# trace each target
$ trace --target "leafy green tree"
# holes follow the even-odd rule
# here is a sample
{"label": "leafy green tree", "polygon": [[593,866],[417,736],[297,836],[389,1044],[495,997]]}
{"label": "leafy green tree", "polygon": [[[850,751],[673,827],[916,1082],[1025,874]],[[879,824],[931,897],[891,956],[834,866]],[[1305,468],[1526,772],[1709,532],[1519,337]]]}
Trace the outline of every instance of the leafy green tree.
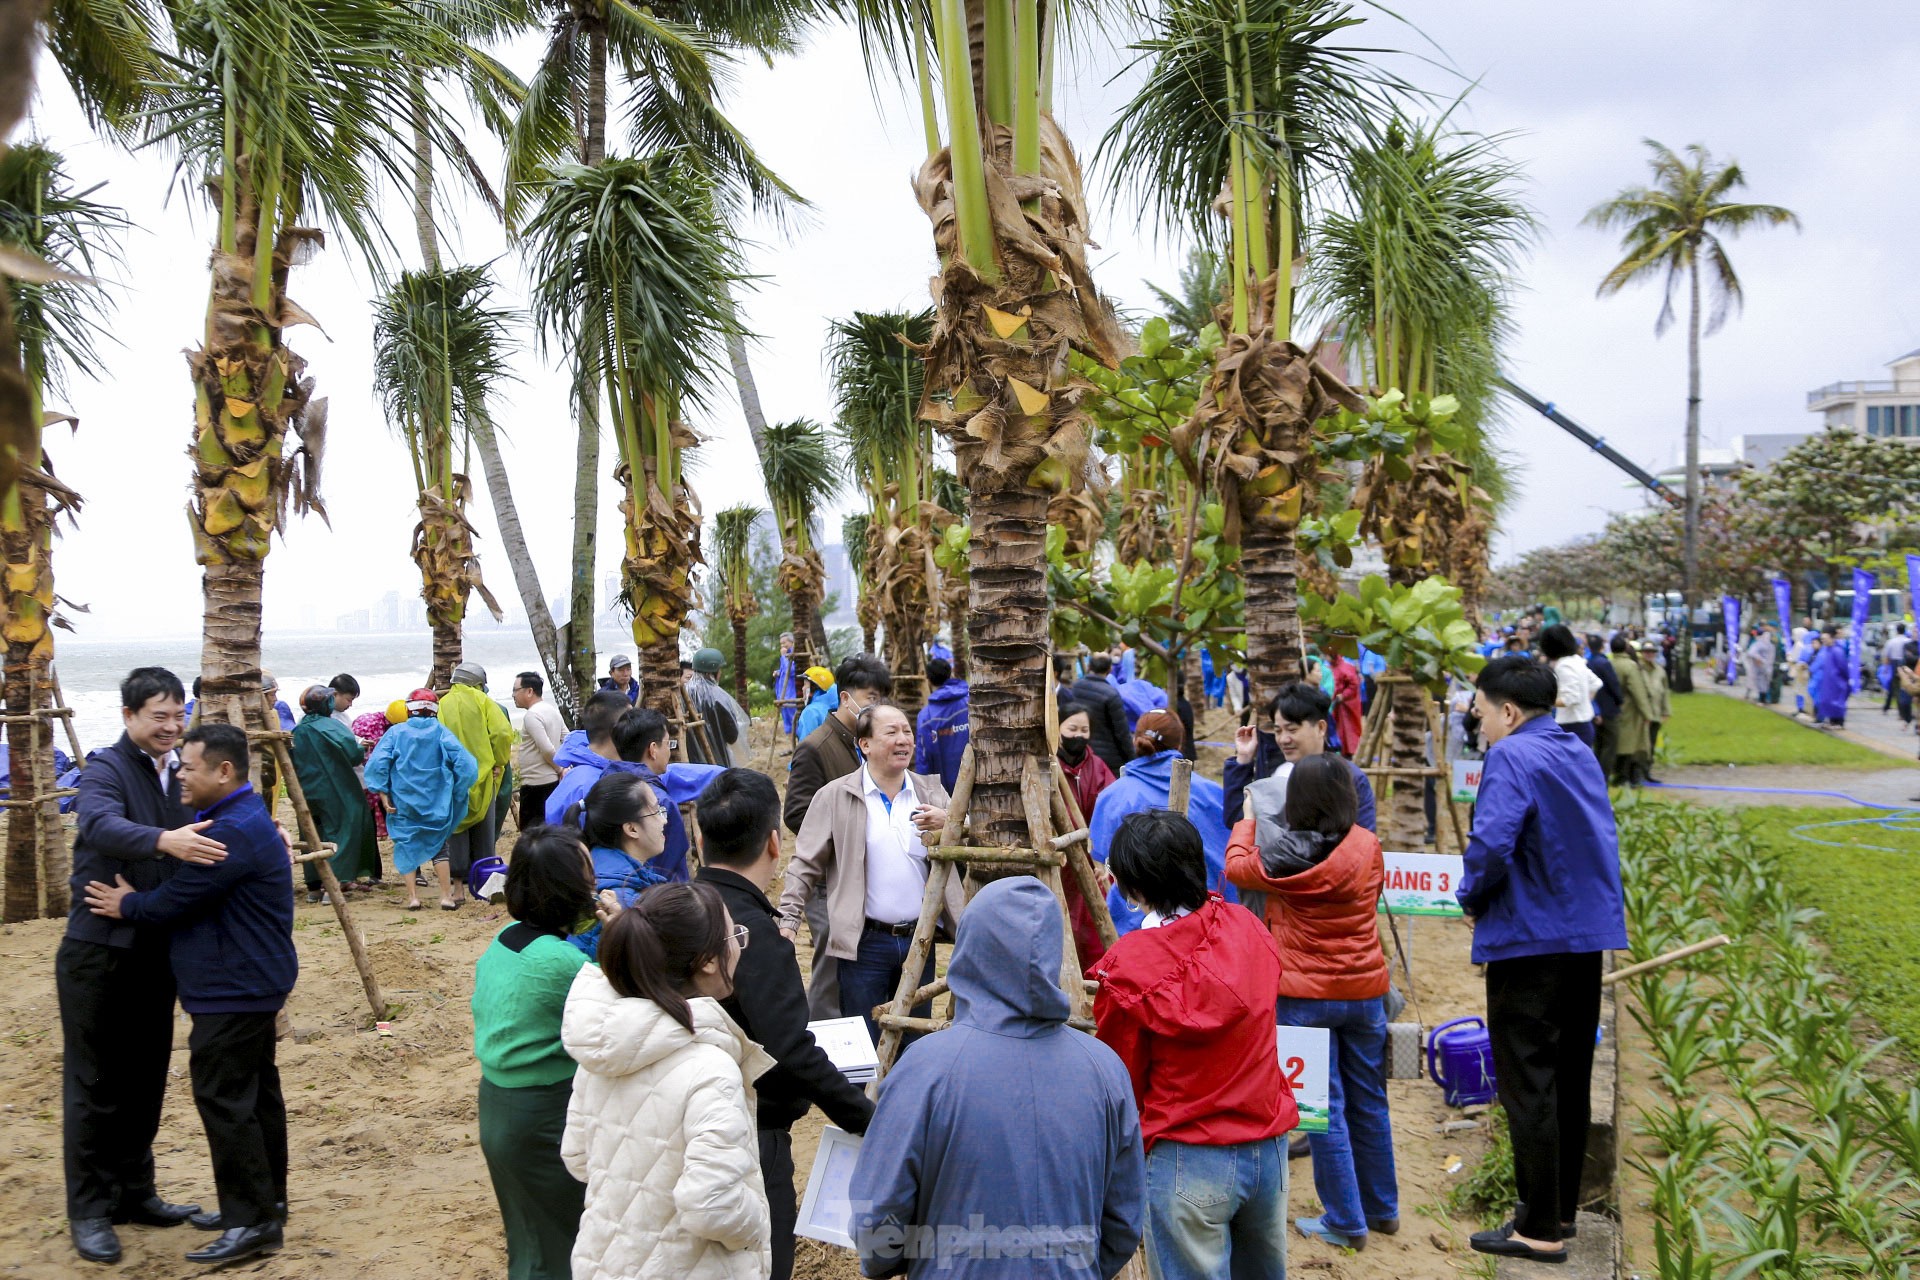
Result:
{"label": "leafy green tree", "polygon": [[[1756,227],[1799,226],[1798,215],[1780,206],[1735,201],[1731,196],[1746,185],[1745,173],[1735,161],[1718,165],[1704,145],[1690,145],[1683,156],[1648,138],[1652,184],[1627,187],[1589,211],[1585,222],[1600,229],[1621,229],[1623,256],[1603,278],[1597,292],[1604,298],[1642,280],[1660,279],[1664,303],[1656,321],[1655,334],[1664,333],[1674,320],[1674,295],[1682,280],[1688,284],[1688,395],[1685,434],[1686,515],[1683,593],[1689,613],[1697,599],[1699,510],[1703,491],[1699,457],[1703,288],[1708,301],[1704,333],[1715,333],[1744,301],[1744,291],[1722,240]],[[1691,689],[1691,671],[1683,664],[1677,673],[1676,690]]]}

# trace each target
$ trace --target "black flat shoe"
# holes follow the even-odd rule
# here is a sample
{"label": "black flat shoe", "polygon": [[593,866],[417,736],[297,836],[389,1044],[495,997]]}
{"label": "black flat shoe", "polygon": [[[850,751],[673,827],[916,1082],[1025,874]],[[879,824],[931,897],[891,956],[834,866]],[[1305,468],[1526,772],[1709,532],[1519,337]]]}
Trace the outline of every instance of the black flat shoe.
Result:
{"label": "black flat shoe", "polygon": [[[192,1226],[199,1230],[220,1232],[225,1230],[220,1211],[197,1212],[188,1220]],[[288,1205],[284,1201],[276,1203],[272,1212],[273,1219],[283,1224],[289,1219]]]}
{"label": "black flat shoe", "polygon": [[110,1217],[74,1219],[70,1223],[70,1235],[76,1252],[83,1260],[109,1264],[118,1262],[123,1254]]}
{"label": "black flat shoe", "polygon": [[1369,1233],[1385,1235],[1397,1235],[1400,1229],[1400,1222],[1397,1217],[1389,1218],[1368,1219],[1367,1225]]}
{"label": "black flat shoe", "polygon": [[1552,1264],[1564,1263],[1567,1253],[1566,1247],[1554,1251],[1539,1250],[1513,1237],[1514,1231],[1512,1223],[1507,1223],[1497,1229],[1474,1233],[1470,1237],[1470,1247],[1475,1251],[1496,1256],[1517,1258]]}
{"label": "black flat shoe", "polygon": [[209,1245],[186,1254],[186,1260],[199,1264],[226,1265],[254,1257],[276,1252],[283,1246],[283,1229],[278,1221],[270,1221],[256,1226],[228,1229]]}
{"label": "black flat shoe", "polygon": [[1560,1234],[1563,1241],[1571,1240],[1577,1238],[1577,1223],[1569,1222],[1560,1224]]}
{"label": "black flat shoe", "polygon": [[111,1220],[116,1225],[129,1224],[158,1227],[172,1227],[187,1221],[202,1211],[199,1204],[175,1204],[166,1201],[156,1194],[134,1205],[123,1205]]}

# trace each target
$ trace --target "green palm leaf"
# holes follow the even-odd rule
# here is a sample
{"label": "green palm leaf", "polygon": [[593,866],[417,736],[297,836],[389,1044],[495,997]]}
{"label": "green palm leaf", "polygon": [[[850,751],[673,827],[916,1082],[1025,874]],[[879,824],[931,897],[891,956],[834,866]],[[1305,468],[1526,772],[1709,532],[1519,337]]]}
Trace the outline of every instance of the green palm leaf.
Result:
{"label": "green palm leaf", "polygon": [[918,417],[924,389],[924,362],[916,348],[930,342],[934,316],[930,309],[913,312],[859,312],[830,324],[825,356],[836,410],[835,435],[842,446],[849,471],[872,496],[892,481],[903,481],[926,464],[929,433]]}
{"label": "green palm leaf", "polygon": [[837,495],[842,477],[823,427],[807,418],[768,425],[762,441],[762,471],[769,497],[783,530],[796,534],[798,545],[792,548],[802,554],[813,548],[815,523],[819,511]]}
{"label": "green palm leaf", "polygon": [[8,275],[5,280],[21,361],[30,382],[66,396],[72,375],[96,377],[102,373],[97,342],[108,333],[109,294],[84,278],[95,276],[104,263],[119,261],[118,238],[130,223],[119,209],[89,199],[96,188],[75,192],[59,153],[32,141],[0,151],[0,244],[30,253],[71,278],[38,283]]}
{"label": "green palm leaf", "polygon": [[766,514],[762,509],[749,505],[737,505],[716,514],[712,535],[712,549],[709,560],[719,574],[718,591],[730,613],[742,613],[753,609],[751,550],[756,524]]}
{"label": "green palm leaf", "polygon": [[405,272],[376,302],[374,324],[374,383],[390,425],[402,434],[412,454],[419,489],[424,490],[460,468],[468,431],[475,422],[489,419],[487,400],[500,384],[512,378],[510,363],[512,312],[487,305],[494,285],[485,266]]}

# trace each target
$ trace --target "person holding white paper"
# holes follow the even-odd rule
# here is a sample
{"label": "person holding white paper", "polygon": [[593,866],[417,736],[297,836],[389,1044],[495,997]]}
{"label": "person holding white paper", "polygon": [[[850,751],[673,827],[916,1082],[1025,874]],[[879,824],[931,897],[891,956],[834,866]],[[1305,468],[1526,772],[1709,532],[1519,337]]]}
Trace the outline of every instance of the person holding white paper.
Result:
{"label": "person holding white paper", "polygon": [[874,1104],[837,1069],[808,1029],[808,998],[792,943],[782,936],[766,893],[780,863],[779,800],[774,783],[759,772],[735,767],[719,775],[699,796],[697,812],[702,865],[695,882],[713,887],[748,938],[733,979],[734,991],[721,1005],[748,1036],[759,1043],[778,1064],[755,1081],[757,1134],[762,1176],[772,1217],[772,1280],[787,1280],[793,1268],[796,1207],[791,1128],[816,1103],[836,1126],[852,1134],[865,1133]]}

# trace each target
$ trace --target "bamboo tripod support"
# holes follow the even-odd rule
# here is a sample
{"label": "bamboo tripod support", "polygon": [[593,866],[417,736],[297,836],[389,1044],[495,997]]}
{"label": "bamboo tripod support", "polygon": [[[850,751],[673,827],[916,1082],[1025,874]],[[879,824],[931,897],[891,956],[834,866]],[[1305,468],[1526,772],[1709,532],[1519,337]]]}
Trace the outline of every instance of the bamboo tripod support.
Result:
{"label": "bamboo tripod support", "polygon": [[1061,913],[1064,941],[1059,984],[1070,1000],[1070,1025],[1091,1032],[1091,998],[1072,938],[1071,921],[1064,890],[1062,867],[1070,867],[1109,946],[1114,939],[1114,926],[1094,888],[1097,882],[1087,853],[1086,828],[1065,826],[1075,812],[1070,794],[1062,794],[1063,780],[1051,763],[1029,758],[1023,770],[1021,790],[1032,848],[986,848],[963,845],[961,837],[974,784],[975,759],[970,745],[964,753],[940,842],[927,848],[929,868],[921,909],[896,993],[890,1003],[874,1012],[882,1031],[877,1048],[878,1068],[868,1093],[873,1097],[898,1055],[905,1032],[933,1032],[951,1025],[951,1009],[946,1017],[914,1017],[914,1007],[951,992],[944,977],[923,986],[918,982],[932,951],[950,877],[969,868],[992,868],[1005,872],[1033,874],[1051,889]]}
{"label": "bamboo tripod support", "polygon": [[0,801],[10,826],[24,811],[32,825],[35,864],[36,918],[44,918],[51,914],[64,914],[63,899],[55,895],[63,890],[71,873],[71,862],[64,844],[64,831],[58,805],[62,799],[79,794],[75,788],[59,788],[52,770],[51,720],[63,719],[77,750],[77,738],[72,738],[71,708],[53,705],[22,714],[0,715],[0,725],[26,724],[29,728],[30,746],[28,767],[33,781],[33,800],[8,798]]}
{"label": "bamboo tripod support", "polygon": [[[1445,727],[1430,696],[1406,675],[1388,673],[1379,677],[1353,760],[1379,791],[1382,783],[1403,779],[1437,778],[1438,804],[1444,809],[1453,840],[1452,853],[1464,853],[1466,846],[1466,824],[1451,795],[1452,773],[1447,753]],[[1392,705],[1398,689],[1411,684],[1421,696],[1421,705],[1432,746],[1433,764],[1410,767],[1394,765],[1391,758],[1391,731]],[[1440,847],[1436,830],[1436,847]]]}
{"label": "bamboo tripod support", "polygon": [[[387,1017],[387,1006],[368,956],[363,938],[330,863],[336,847],[322,841],[292,761],[288,744],[292,733],[277,728],[256,730],[247,724],[241,698],[236,695],[228,698],[229,722],[245,731],[250,743],[273,755],[294,809],[299,832],[296,861],[315,866],[325,892],[335,912],[376,1022]],[[261,695],[265,724],[278,725],[277,715],[271,699],[265,693]]]}
{"label": "bamboo tripod support", "polygon": [[718,763],[720,758],[714,750],[708,734],[705,718],[695,712],[684,683],[676,686],[676,695],[680,713],[676,736],[678,745],[675,755],[683,763],[691,760],[691,748],[697,743],[703,759],[709,763]]}

